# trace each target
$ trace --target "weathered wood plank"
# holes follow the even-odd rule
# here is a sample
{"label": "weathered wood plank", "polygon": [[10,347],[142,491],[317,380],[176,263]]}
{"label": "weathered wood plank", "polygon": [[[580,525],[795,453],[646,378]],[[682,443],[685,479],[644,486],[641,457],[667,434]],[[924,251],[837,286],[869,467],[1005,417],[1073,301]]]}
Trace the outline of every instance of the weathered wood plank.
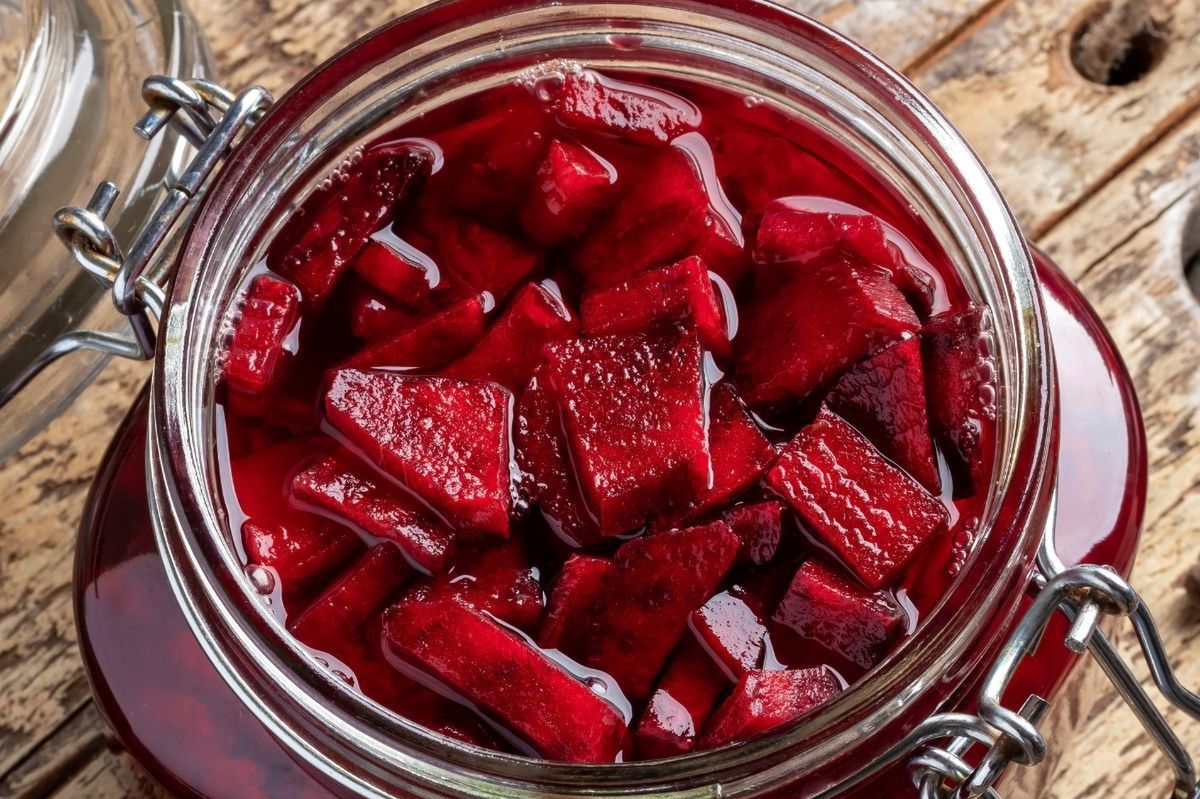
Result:
{"label": "weathered wood plank", "polygon": [[15,766],[0,782],[0,799],[45,796],[58,789],[91,760],[102,755],[105,750],[106,725],[92,702],[87,701],[29,755]]}
{"label": "weathered wood plank", "polygon": [[135,767],[127,756],[103,752],[85,765],[73,777],[54,792],[46,795],[48,799],[94,799],[123,797],[127,799],[170,799],[167,795]]}

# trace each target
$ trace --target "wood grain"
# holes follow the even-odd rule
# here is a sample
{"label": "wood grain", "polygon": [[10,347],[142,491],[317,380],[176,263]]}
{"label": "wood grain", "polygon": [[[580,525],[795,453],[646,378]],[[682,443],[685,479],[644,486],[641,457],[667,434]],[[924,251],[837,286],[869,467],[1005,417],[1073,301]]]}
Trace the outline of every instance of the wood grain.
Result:
{"label": "wood grain", "polygon": [[[1178,579],[1200,554],[1200,454],[1198,442],[1200,312],[1182,274],[1183,230],[1200,206],[1200,11],[1195,0],[1164,0],[1151,10],[1170,33],[1163,59],[1143,80],[1118,88],[1086,82],[1071,66],[1068,54],[1071,33],[1093,6],[1079,0],[866,0],[796,0],[792,6],[822,17],[912,73],[982,153],[1022,219],[1097,305],[1128,361],[1145,409],[1152,467],[1147,533],[1134,579],[1156,611],[1187,684],[1200,686],[1200,658],[1183,656],[1200,636],[1200,613],[1185,603]],[[69,587],[72,543],[87,487],[111,433],[147,372],[142,364],[114,363],[57,423],[0,468],[0,628],[0,797],[107,797],[144,795],[148,789],[125,761],[102,747],[102,725],[90,702],[75,648]],[[258,82],[278,93],[356,37],[418,3],[347,0],[207,0],[193,9],[211,39],[225,81],[234,87]],[[1160,763],[1128,713],[1109,702],[1071,746],[1067,767],[1048,795],[1064,798],[1103,795],[1148,799],[1166,794]],[[1200,731],[1188,727],[1186,741],[1200,751]]]}

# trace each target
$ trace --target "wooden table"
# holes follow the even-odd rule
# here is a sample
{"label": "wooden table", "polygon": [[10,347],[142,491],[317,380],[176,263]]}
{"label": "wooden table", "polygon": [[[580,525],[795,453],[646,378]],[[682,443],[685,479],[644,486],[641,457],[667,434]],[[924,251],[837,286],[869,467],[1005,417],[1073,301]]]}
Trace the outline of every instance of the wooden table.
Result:
{"label": "wooden table", "polygon": [[[1200,5],[1196,0],[1126,2],[1097,23],[1095,0],[792,0],[797,9],[824,18],[905,70],[948,114],[987,161],[1030,235],[1077,281],[1108,323],[1133,374],[1145,413],[1151,469],[1146,531],[1134,580],[1158,615],[1175,664],[1187,686],[1200,686],[1200,605],[1188,603],[1181,577],[1200,555],[1200,308],[1184,274],[1188,261],[1200,272]],[[146,375],[145,366],[114,362],[57,423],[0,467],[0,684],[0,797],[107,797],[144,795],[148,790],[122,759],[110,753],[79,662],[74,637],[69,579],[75,530],[90,480],[113,429]],[[225,82],[235,88],[257,81],[278,93],[345,44],[414,4],[351,0],[194,0],[196,14],[209,36]],[[1137,799],[1167,796],[1168,780],[1161,761],[1128,711],[1115,701],[1102,701],[1076,741],[1051,743],[1070,748],[1050,797],[1122,796]],[[1072,62],[1072,41],[1091,23],[1075,58],[1094,76],[1124,82],[1113,86],[1087,80]],[[1109,70],[1113,49],[1133,39],[1133,50],[1122,68]],[[1184,739],[1200,753],[1200,727],[1184,725]]]}

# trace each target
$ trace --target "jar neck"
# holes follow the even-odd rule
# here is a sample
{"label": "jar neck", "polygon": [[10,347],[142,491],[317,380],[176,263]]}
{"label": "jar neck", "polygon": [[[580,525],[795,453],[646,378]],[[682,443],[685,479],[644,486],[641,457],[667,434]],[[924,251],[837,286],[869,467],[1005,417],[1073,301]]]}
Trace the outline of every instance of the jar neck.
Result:
{"label": "jar neck", "polygon": [[[1016,607],[1045,518],[1052,392],[1044,323],[1027,248],[1006,205],[974,154],[944,118],[908,82],[864,51],[817,23],[755,0],[713,5],[683,0],[594,4],[576,0],[550,5],[456,0],[402,19],[362,40],[301,83],[261,122],[214,186],[184,252],[169,309],[154,391],[152,463],[160,541],[186,614],[212,659],[256,713],[308,764],[366,796],[421,785],[449,796],[663,795],[708,797],[715,782],[730,796],[752,796],[806,774],[813,784],[847,773],[846,762],[876,757],[898,733],[943,702],[976,668]],[[976,550],[947,596],[914,637],[843,697],[785,733],[736,747],[660,762],[581,767],[537,762],[448,742],[375,706],[334,679],[291,639],[247,583],[219,506],[221,479],[214,460],[213,363],[219,351],[222,321],[241,284],[292,206],[336,163],[378,132],[459,97],[510,83],[536,64],[557,58],[711,84],[763,99],[847,148],[896,186],[959,268],[969,291],[993,311],[1000,377],[997,474]]]}

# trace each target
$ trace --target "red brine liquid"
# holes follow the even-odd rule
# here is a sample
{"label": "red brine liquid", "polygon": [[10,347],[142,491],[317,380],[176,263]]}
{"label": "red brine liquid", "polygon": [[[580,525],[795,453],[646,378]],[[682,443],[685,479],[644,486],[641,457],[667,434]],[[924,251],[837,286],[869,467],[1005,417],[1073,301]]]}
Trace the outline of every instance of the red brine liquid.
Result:
{"label": "red brine liquid", "polygon": [[333,670],[371,698],[434,731],[477,745],[559,761],[607,762],[666,757],[742,741],[795,721],[879,665],[941,597],[973,546],[994,454],[990,327],[921,219],[875,174],[808,128],[749,99],[702,86],[545,68],[527,82],[462,100],[382,137],[346,162],[292,215],[248,283],[231,328],[218,417],[228,516],[252,582],[300,640]]}

